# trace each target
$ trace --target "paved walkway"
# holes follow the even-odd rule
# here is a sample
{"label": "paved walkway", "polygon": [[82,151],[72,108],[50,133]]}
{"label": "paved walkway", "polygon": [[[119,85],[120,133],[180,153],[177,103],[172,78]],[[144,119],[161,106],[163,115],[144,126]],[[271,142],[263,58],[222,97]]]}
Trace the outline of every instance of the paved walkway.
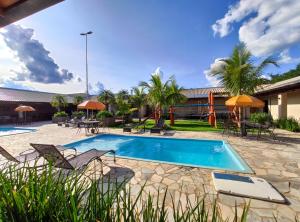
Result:
{"label": "paved walkway", "polygon": [[[248,219],[251,221],[274,221],[273,216],[277,217],[279,221],[295,221],[296,216],[300,217],[300,134],[290,133],[285,131],[277,130],[276,133],[279,137],[280,143],[265,139],[258,140],[249,138],[246,139],[233,136],[224,136],[219,133],[197,132],[176,132],[170,137],[187,138],[222,139],[228,141],[232,146],[249,165],[255,172],[258,177],[265,178],[284,194],[289,201],[290,205],[277,204],[256,200],[251,200],[251,206]],[[133,195],[137,194],[142,184],[147,183],[145,190],[156,196],[158,192],[163,192],[167,186],[169,192],[175,200],[179,200],[185,205],[187,196],[192,203],[198,197],[206,194],[206,201],[210,203],[213,199],[218,198],[218,204],[223,214],[223,218],[233,218],[233,214],[236,203],[237,205],[238,214],[241,214],[243,206],[248,203],[249,199],[230,196],[228,195],[217,195],[212,185],[211,174],[212,170],[209,169],[188,167],[118,158],[116,164],[109,160],[108,162],[111,166],[110,174],[121,179],[129,177]],[[16,154],[29,148],[29,142],[39,143],[66,144],[86,137],[83,131],[77,134],[76,129],[60,127],[53,124],[45,123],[41,123],[35,126],[38,128],[37,132],[0,137],[0,145],[9,149],[12,153]],[[110,129],[109,132],[114,133],[123,133],[118,129]],[[171,199],[169,194],[167,197],[167,204],[171,207]],[[145,136],[149,135],[149,132],[142,135]]]}

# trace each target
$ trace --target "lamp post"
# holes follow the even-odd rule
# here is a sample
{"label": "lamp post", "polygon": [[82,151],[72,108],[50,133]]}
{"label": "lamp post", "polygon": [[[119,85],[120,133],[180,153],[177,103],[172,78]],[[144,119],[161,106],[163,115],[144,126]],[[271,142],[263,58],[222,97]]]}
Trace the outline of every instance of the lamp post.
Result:
{"label": "lamp post", "polygon": [[89,83],[88,82],[88,67],[87,52],[87,37],[88,35],[93,33],[94,32],[90,31],[85,33],[80,33],[80,35],[85,36],[86,42],[86,94],[87,100],[89,95],[88,87]]}

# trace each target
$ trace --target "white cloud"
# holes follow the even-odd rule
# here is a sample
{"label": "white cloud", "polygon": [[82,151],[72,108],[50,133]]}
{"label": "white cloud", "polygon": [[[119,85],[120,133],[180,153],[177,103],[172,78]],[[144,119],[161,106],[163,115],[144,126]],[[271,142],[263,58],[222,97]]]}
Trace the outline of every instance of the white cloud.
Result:
{"label": "white cloud", "polygon": [[240,0],[238,3],[230,7],[229,10],[222,19],[216,21],[216,22],[212,27],[216,36],[217,33],[221,37],[228,35],[232,30],[233,23],[243,22],[239,29],[239,37],[240,41],[246,43],[250,51],[256,56],[265,56],[280,52],[300,42],[300,0]]}
{"label": "white cloud", "polygon": [[300,58],[292,58],[289,53],[289,50],[286,49],[284,50],[280,53],[278,63],[281,64],[295,63],[299,63],[300,62]]}
{"label": "white cloud", "polygon": [[212,76],[211,77],[211,73],[215,73],[222,69],[225,64],[223,61],[220,61],[225,58],[217,58],[216,60],[215,58],[214,64],[213,62],[210,66],[210,69],[204,70],[205,77],[207,80],[209,84],[208,85],[213,87],[220,86],[220,82],[216,77]]}
{"label": "white cloud", "polygon": [[[6,32],[5,28],[0,31],[0,86],[3,87],[15,88],[24,89],[29,89],[41,91],[63,93],[76,93],[85,91],[85,82],[78,80],[79,76],[75,76],[78,78],[75,78],[62,84],[57,83],[49,84],[34,82],[29,80],[26,75],[29,75],[28,70],[23,62],[19,59],[18,55],[15,51],[8,47],[4,40],[2,33]],[[18,78],[18,73],[23,73],[24,78],[22,79]],[[18,81],[15,80],[18,79]]]}

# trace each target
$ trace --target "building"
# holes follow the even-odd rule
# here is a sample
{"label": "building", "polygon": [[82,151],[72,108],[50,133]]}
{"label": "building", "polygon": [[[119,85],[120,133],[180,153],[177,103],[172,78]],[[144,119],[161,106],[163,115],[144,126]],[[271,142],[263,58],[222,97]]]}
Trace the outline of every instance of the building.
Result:
{"label": "building", "polygon": [[[35,91],[15,89],[5,88],[0,87],[0,124],[15,123],[19,118],[18,113],[13,110],[20,105],[26,105],[31,106],[37,110],[27,115],[33,121],[38,121],[51,120],[52,116],[57,110],[51,106],[51,102],[53,97],[58,94],[54,93],[51,93]],[[79,95],[84,96],[84,94],[59,94],[65,96],[68,102],[68,106],[67,106],[65,111],[69,113],[76,108],[73,104],[74,96]]]}
{"label": "building", "polygon": [[60,2],[64,1],[62,0],[0,0],[0,28],[10,24],[28,16],[42,10]]}
{"label": "building", "polygon": [[267,85],[262,87],[257,91],[255,95],[259,98],[264,101],[266,105],[264,111],[270,113],[273,117],[275,119],[283,118],[292,117],[300,122],[300,76],[278,82],[274,84]]}
{"label": "building", "polygon": [[187,100],[184,104],[175,107],[175,111],[176,117],[183,118],[198,118],[208,113],[208,108],[209,110],[208,103],[209,103],[208,98],[209,93],[211,92],[214,94],[214,98],[215,108],[217,114],[227,111],[225,104],[226,99],[228,99],[229,95],[229,93],[225,91],[226,90],[222,87],[210,87],[206,88],[202,88],[184,89],[181,93],[186,96]]}
{"label": "building", "polygon": [[[265,85],[259,88],[255,94],[255,96],[265,102],[265,106],[262,111],[272,114],[273,119],[292,117],[300,122],[300,76],[286,80],[282,81],[272,84]],[[186,118],[193,118],[191,117],[200,118],[203,114],[208,113],[208,96],[209,92],[213,92],[215,100],[215,110],[217,115],[227,111],[227,109],[225,105],[225,101],[229,98],[229,93],[225,91],[224,87],[211,87],[207,88],[186,89],[181,92],[187,97],[187,101],[184,104],[176,106],[175,111],[177,117]]]}

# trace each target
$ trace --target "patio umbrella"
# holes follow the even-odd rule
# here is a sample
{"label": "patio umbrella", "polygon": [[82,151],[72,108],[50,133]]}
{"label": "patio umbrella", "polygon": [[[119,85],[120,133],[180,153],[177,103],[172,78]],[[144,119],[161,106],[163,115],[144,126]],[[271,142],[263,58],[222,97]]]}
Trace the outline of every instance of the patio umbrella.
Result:
{"label": "patio umbrella", "polygon": [[31,112],[36,111],[33,107],[30,106],[20,105],[16,108],[15,107],[15,111],[18,112],[24,112],[25,114],[25,122],[26,120],[26,114],[27,112]]}
{"label": "patio umbrella", "polygon": [[[259,100],[259,99],[249,95],[237,95],[239,96],[235,96],[229,99],[225,102],[225,105],[228,106],[243,107],[243,109],[246,107],[252,107],[261,108],[265,105],[263,101]],[[245,118],[242,125],[241,123],[241,132],[242,136],[246,136],[247,134],[245,127]]]}
{"label": "patio umbrella", "polygon": [[103,103],[96,101],[88,100],[83,102],[78,105],[77,106],[78,109],[85,109],[87,110],[87,114],[88,114],[88,110],[93,110],[91,111],[96,110],[101,111],[105,109],[105,105]]}
{"label": "patio umbrella", "polygon": [[261,108],[265,106],[264,102],[255,97],[247,95],[237,95],[239,96],[235,96],[229,99],[225,102],[226,106],[230,106],[247,107],[254,107]]}

